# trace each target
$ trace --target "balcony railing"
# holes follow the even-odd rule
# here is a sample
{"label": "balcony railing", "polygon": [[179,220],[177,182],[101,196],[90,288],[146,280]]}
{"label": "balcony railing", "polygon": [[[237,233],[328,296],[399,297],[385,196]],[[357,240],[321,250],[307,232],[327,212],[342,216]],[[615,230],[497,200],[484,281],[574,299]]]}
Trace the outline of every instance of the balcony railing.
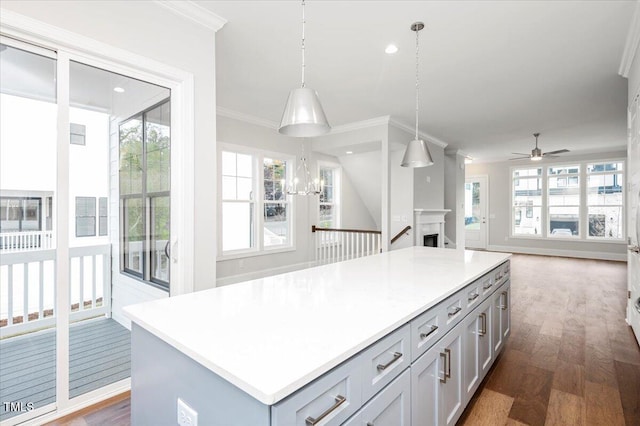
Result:
{"label": "balcony railing", "polygon": [[53,231],[50,230],[46,231],[34,231],[6,232],[0,233],[0,251],[4,252],[40,250],[46,250],[54,247]]}
{"label": "balcony railing", "polygon": [[[14,252],[2,252],[0,259],[0,338],[23,333],[55,325],[55,308],[56,290],[55,279],[56,249]],[[111,272],[111,246],[106,245],[70,248],[70,321],[76,321],[102,315],[110,316],[111,288],[110,276]]]}

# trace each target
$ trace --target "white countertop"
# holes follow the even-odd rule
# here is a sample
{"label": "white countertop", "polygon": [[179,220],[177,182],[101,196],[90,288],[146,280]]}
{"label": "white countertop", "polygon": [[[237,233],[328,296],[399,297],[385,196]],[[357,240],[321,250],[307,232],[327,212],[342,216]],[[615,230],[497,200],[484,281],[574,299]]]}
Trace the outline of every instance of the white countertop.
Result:
{"label": "white countertop", "polygon": [[509,254],[422,247],[411,247],[377,255],[293,272],[131,306],[124,308],[125,314],[134,322],[268,406],[274,404],[352,356],[509,258]]}

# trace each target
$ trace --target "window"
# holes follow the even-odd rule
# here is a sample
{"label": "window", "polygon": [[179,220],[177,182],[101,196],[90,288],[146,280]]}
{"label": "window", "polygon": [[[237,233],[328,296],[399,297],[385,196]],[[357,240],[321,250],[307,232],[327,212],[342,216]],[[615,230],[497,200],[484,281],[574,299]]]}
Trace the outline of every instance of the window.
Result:
{"label": "window", "polygon": [[609,163],[593,163],[587,164],[587,186],[588,238],[605,239],[623,239],[623,199],[624,189],[623,162],[611,162]]}
{"label": "window", "polygon": [[170,104],[167,100],[121,123],[119,129],[120,167],[119,173],[120,193],[120,212],[121,270],[165,289],[169,288],[169,264],[167,256],[170,236]]}
{"label": "window", "polygon": [[42,198],[36,197],[0,197],[0,232],[38,231],[42,229]]}
{"label": "window", "polygon": [[75,237],[81,237],[96,236],[96,197],[76,197],[75,204],[76,228]]}
{"label": "window", "polygon": [[513,235],[525,235],[540,236],[542,231],[541,225],[542,207],[542,168],[528,168],[526,169],[517,169],[513,170],[513,183],[512,187],[513,197],[512,215],[514,224],[513,229]]}
{"label": "window", "polygon": [[548,224],[548,236],[557,238],[578,237],[580,234],[580,208],[579,165],[573,165],[569,166],[555,166],[547,168]]}
{"label": "window", "polygon": [[512,197],[513,201],[512,232],[513,237],[520,236],[579,240],[624,241],[624,163],[621,159],[597,162],[584,162],[565,165],[552,164],[535,168],[512,168]]}
{"label": "window", "polygon": [[86,133],[86,126],[81,124],[70,123],[70,143],[77,145],[86,145],[86,139],[85,141]]}
{"label": "window", "polygon": [[341,170],[339,166],[319,165],[319,171],[322,189],[319,198],[319,215],[318,226],[325,228],[340,228],[340,186]]}
{"label": "window", "polygon": [[287,197],[284,186],[293,167],[293,158],[282,154],[265,153],[254,150],[250,153],[244,148],[225,145],[220,152],[221,188],[221,204],[220,211],[222,236],[220,249],[223,255],[239,255],[292,247],[292,221],[291,200]]}
{"label": "window", "polygon": [[108,198],[104,197],[99,197],[99,220],[98,224],[99,232],[98,232],[100,236],[104,236],[108,235]]}

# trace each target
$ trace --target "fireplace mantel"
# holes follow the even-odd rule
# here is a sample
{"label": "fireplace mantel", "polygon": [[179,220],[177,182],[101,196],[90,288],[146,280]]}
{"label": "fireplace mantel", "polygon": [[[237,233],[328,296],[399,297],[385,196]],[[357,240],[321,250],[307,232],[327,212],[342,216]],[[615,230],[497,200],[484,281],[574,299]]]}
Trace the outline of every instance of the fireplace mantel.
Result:
{"label": "fireplace mantel", "polygon": [[419,246],[423,245],[423,239],[425,235],[436,233],[438,234],[438,247],[444,247],[445,233],[444,235],[445,215],[452,210],[446,209],[414,209],[414,231],[415,238],[414,245]]}

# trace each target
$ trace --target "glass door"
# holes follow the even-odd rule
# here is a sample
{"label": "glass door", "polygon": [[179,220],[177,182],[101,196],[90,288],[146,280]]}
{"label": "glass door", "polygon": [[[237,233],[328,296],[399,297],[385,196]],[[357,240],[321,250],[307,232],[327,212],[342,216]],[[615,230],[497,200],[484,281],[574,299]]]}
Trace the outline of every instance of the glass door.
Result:
{"label": "glass door", "polygon": [[57,129],[58,111],[56,91],[57,65],[55,52],[3,39],[0,45],[0,341],[0,422],[24,421],[54,410],[57,397],[56,356],[57,351],[56,302],[57,231],[54,218],[57,199]]}
{"label": "glass door", "polygon": [[486,208],[487,176],[468,177],[465,182],[465,245],[467,248],[486,249],[487,245],[487,217]]}

